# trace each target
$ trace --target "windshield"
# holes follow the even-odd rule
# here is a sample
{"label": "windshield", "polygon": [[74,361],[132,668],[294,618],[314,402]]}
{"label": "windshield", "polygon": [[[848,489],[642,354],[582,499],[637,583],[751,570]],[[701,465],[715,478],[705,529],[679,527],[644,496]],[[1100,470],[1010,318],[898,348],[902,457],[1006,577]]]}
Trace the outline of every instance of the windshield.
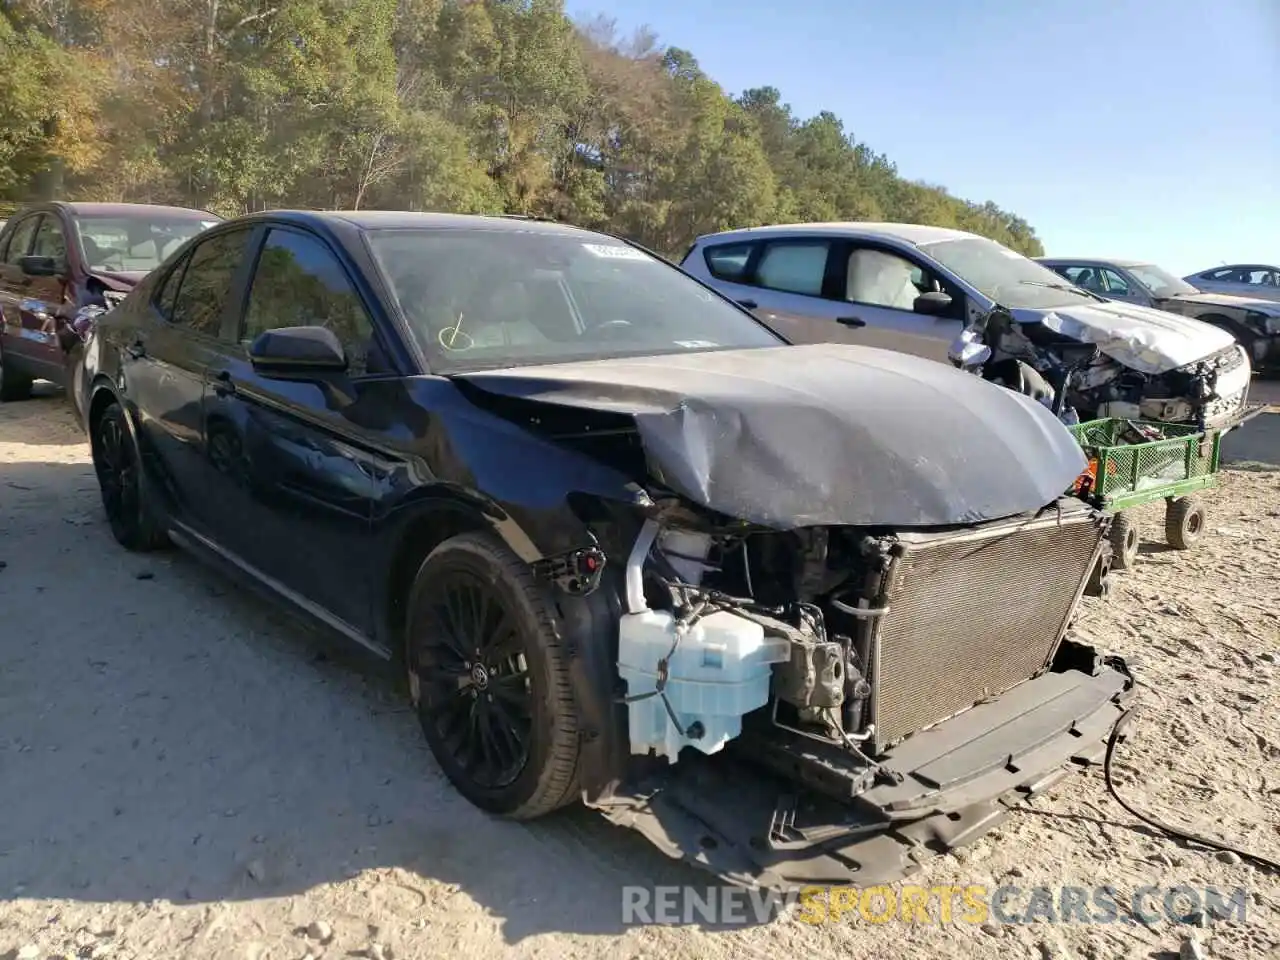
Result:
{"label": "windshield", "polygon": [[1066,279],[1039,263],[986,238],[973,237],[930,242],[919,245],[921,250],[989,298],[1007,308],[1049,309],[1071,305],[1077,305],[1094,300],[1089,294],[1072,286]]}
{"label": "windshield", "polygon": [[1164,298],[1201,293],[1198,289],[1153,264],[1139,264],[1125,267],[1155,298]]}
{"label": "windshield", "polygon": [[183,243],[219,221],[211,215],[195,212],[188,216],[176,216],[171,214],[77,215],[75,221],[87,265],[92,270],[127,272],[150,272]]}
{"label": "windshield", "polygon": [[563,235],[523,230],[521,229],[375,230],[366,234],[371,249],[434,372],[444,373],[525,364],[723,349],[779,346],[784,340],[677,269],[627,244],[603,237]]}

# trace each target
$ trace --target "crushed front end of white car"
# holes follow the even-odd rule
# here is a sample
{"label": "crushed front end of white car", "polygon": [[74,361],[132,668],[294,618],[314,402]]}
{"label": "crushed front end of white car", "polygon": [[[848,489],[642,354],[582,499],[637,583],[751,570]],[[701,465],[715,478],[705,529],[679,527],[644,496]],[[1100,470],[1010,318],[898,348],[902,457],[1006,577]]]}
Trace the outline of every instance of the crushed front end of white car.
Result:
{"label": "crushed front end of white car", "polygon": [[1245,415],[1252,368],[1246,351],[1227,333],[1199,322],[1173,317],[1170,324],[1152,323],[1151,312],[1109,304],[1092,304],[1068,309],[1042,310],[996,308],[969,325],[952,347],[952,359],[963,366],[962,352],[977,342],[990,348],[989,363],[1014,360],[1025,363],[1052,383],[1061,384],[1061,370],[1054,347],[1068,342],[1097,346],[1097,355],[1066,384],[1066,402],[1084,419],[1119,417],[1192,424],[1203,429],[1225,429],[1237,424]]}

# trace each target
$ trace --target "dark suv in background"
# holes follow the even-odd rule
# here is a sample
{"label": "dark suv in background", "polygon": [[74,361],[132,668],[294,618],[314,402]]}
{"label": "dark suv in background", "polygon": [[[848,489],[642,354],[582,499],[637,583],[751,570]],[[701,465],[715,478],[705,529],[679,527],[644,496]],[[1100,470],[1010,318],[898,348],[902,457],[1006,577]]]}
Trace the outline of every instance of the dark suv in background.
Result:
{"label": "dark suv in background", "polygon": [[0,229],[0,402],[28,398],[33,381],[41,378],[66,387],[66,367],[60,333],[77,309],[92,304],[105,305],[123,295],[182,243],[221,220],[214,213],[186,208],[133,204],[73,203],[50,202],[30,206],[15,213]]}

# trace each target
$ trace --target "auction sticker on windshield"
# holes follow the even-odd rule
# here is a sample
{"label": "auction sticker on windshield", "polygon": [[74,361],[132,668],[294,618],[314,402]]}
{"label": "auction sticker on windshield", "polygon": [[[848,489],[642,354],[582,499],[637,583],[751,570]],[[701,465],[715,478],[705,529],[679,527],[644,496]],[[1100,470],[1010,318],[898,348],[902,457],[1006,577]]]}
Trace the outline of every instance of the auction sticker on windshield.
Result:
{"label": "auction sticker on windshield", "polygon": [[631,247],[585,243],[581,245],[589,252],[598,257],[611,259],[645,261],[649,259],[644,253]]}

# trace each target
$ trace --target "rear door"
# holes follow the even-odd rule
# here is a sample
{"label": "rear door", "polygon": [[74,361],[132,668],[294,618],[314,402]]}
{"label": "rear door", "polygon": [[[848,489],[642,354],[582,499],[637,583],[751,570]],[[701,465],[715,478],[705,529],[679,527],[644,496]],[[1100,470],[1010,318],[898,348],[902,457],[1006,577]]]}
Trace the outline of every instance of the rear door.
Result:
{"label": "rear door", "polygon": [[202,530],[207,528],[211,511],[202,404],[208,368],[220,359],[224,345],[220,340],[236,284],[245,265],[245,252],[253,230],[250,226],[221,231],[200,240],[173,264],[156,283],[148,303],[137,305],[137,319],[119,347],[126,394],[135,406],[144,455],[162,480],[175,516]]}
{"label": "rear door", "polygon": [[706,245],[700,253],[717,288],[749,308],[765,323],[793,343],[838,342],[866,343],[870,332],[847,304],[835,299],[835,254],[840,244],[835,238],[818,236],[794,236],[785,238]]}

